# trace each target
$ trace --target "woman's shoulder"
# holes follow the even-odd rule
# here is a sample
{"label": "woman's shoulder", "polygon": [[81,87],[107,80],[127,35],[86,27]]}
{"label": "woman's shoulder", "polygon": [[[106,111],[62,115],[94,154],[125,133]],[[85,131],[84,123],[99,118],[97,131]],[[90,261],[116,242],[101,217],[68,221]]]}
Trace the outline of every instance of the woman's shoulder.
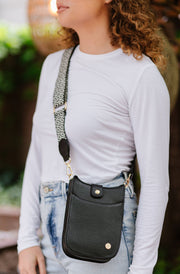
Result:
{"label": "woman's shoulder", "polygon": [[133,54],[131,54],[129,55],[124,53],[123,56],[124,60],[124,64],[125,64],[134,71],[134,72],[139,73],[145,69],[146,67],[151,66],[155,66],[155,65],[149,56],[148,56],[144,54],[142,54],[142,56],[136,58]]}
{"label": "woman's shoulder", "polygon": [[129,55],[125,54],[123,56],[123,61],[121,64],[123,69],[121,69],[121,77],[119,77],[119,84],[123,85],[128,102],[129,101],[137,96],[138,93],[144,96],[152,96],[153,92],[157,97],[157,95],[162,96],[162,94],[168,94],[168,92],[166,84],[159,69],[151,59],[151,58],[144,54],[140,60],[136,59],[132,54],[128,56]]}
{"label": "woman's shoulder", "polygon": [[65,50],[66,49],[63,49],[59,50],[49,54],[48,56],[47,54],[47,59],[50,60],[54,60],[62,56],[62,55]]}
{"label": "woman's shoulder", "polygon": [[141,57],[137,58],[132,54],[128,54],[122,51],[118,58],[114,59],[113,62],[114,62],[112,66],[110,67],[109,65],[109,70],[111,70],[111,75],[114,74],[117,81],[118,82],[119,80],[119,84],[123,84],[131,89],[131,83],[134,87],[134,84],[142,75],[146,70],[147,68],[151,68],[152,70],[156,70],[156,66],[151,59],[151,58],[144,54]]}
{"label": "woman's shoulder", "polygon": [[151,58],[143,54],[141,59],[137,59],[131,54],[129,55],[123,52],[115,61],[115,65],[110,68],[113,70],[113,74],[116,81],[121,86],[123,86],[127,93],[129,93],[133,90],[135,85],[138,83],[140,78],[143,77],[147,70],[150,72],[149,75],[150,79],[151,77],[151,72],[155,73],[159,75],[159,72],[156,66],[151,59]]}
{"label": "woman's shoulder", "polygon": [[43,66],[45,66],[49,68],[49,70],[52,66],[54,67],[57,63],[58,65],[60,61],[65,50],[66,49],[61,49],[61,50],[51,53],[48,55],[47,56],[44,61]]}

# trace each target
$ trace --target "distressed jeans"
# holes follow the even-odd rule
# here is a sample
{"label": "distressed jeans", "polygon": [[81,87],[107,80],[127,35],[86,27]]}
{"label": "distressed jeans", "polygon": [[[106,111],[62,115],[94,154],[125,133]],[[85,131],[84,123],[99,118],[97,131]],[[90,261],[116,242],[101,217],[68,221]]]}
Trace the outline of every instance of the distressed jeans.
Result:
{"label": "distressed jeans", "polygon": [[[135,232],[135,225],[137,210],[137,200],[132,179],[125,191],[125,197],[124,212],[120,246],[117,255],[106,263],[98,263],[85,261],[71,258],[64,253],[62,247],[62,238],[63,224],[68,188],[68,183],[60,180],[59,181],[45,182],[41,183],[40,186],[39,196],[40,200],[41,224],[41,228],[43,236],[41,240],[41,247],[46,263],[46,268],[47,274],[114,274],[127,274],[133,257],[133,251]],[[121,173],[111,181],[100,184],[108,187],[117,186],[124,183],[124,178]]]}

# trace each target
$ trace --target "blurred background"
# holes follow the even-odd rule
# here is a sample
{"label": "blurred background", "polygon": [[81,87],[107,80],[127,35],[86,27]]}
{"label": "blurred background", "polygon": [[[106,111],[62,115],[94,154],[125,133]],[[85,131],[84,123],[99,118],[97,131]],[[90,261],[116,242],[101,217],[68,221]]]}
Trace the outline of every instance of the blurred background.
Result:
{"label": "blurred background", "polygon": [[[15,274],[17,266],[17,257],[16,246],[22,182],[25,162],[30,143],[32,122],[32,116],[34,112],[37,94],[39,77],[43,60],[50,53],[61,49],[61,41],[60,34],[56,34],[62,27],[57,23],[56,14],[56,0],[0,0],[0,273]],[[168,63],[167,68],[163,75],[170,93],[171,103],[171,130],[170,153],[170,179],[171,183],[170,192],[170,197],[166,214],[159,252],[159,258],[154,273],[164,274],[167,273],[173,274],[180,273],[180,185],[179,181],[180,173],[180,96],[179,92],[180,88],[179,82],[180,70],[180,0],[151,0],[151,4],[156,16],[160,29],[160,34],[164,37],[165,53],[168,58]],[[137,193],[139,190],[139,178],[137,169],[136,180],[136,185]]]}

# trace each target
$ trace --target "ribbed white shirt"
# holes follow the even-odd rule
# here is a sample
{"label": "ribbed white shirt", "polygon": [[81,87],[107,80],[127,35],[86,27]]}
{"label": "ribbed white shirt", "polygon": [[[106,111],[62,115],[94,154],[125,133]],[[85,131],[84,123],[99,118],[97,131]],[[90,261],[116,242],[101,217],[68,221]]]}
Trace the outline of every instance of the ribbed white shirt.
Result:
{"label": "ribbed white shirt", "polygon": [[[132,263],[129,274],[152,274],[154,266],[157,260],[158,249],[166,207],[168,199],[169,181],[168,163],[169,159],[169,131],[170,103],[168,91],[162,76],[152,61],[145,54],[142,60],[137,60],[131,55],[125,54],[120,48],[108,53],[95,55],[82,52],[78,45],[72,55],[69,72],[67,110],[65,125],[66,134],[70,143],[70,150],[74,174],[78,175],[80,179],[89,182],[99,183],[110,180],[116,176],[123,170],[128,170],[136,152],[140,172],[141,188],[136,225],[135,242]],[[26,162],[23,184],[21,206],[20,226],[18,238],[18,252],[31,246],[40,245],[36,232],[40,225],[40,215],[38,193],[40,182],[59,180],[68,181],[66,174],[66,169],[63,159],[59,153],[53,113],[53,95],[55,83],[57,77],[62,55],[65,50],[61,50],[48,56],[44,62],[41,73],[36,107],[33,119],[33,124],[31,142]]]}

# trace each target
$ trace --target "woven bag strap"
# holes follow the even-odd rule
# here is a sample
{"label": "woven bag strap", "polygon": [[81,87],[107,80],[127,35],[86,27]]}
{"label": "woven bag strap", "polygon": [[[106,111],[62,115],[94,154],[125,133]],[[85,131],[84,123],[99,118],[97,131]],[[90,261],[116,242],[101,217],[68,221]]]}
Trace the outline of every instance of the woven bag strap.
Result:
{"label": "woven bag strap", "polygon": [[63,158],[65,162],[65,163],[70,160],[70,151],[69,144],[65,131],[65,118],[67,105],[68,87],[68,77],[70,61],[72,55],[77,45],[73,47],[66,49],[65,50],[62,56],[61,62],[55,86],[53,97],[54,115],[56,132],[58,140],[59,151]]}

